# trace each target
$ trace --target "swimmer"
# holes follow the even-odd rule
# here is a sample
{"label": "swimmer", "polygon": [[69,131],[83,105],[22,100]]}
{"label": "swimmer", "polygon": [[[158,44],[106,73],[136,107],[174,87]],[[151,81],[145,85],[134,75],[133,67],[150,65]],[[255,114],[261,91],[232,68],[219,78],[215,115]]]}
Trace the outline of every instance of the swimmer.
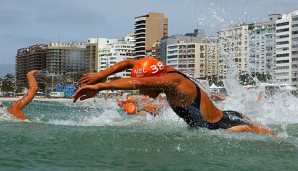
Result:
{"label": "swimmer", "polygon": [[129,115],[139,115],[144,116],[149,114],[155,117],[157,115],[158,115],[157,111],[157,107],[152,105],[151,106],[147,106],[146,108],[146,106],[140,111],[139,111],[137,106],[133,103],[126,103],[123,107],[124,111]]}
{"label": "swimmer", "polygon": [[[139,90],[140,94],[148,95],[152,98],[156,98],[162,91],[166,95],[169,105],[178,116],[184,119],[185,122],[191,127],[195,128],[202,127],[207,128],[212,130],[217,129],[223,129],[234,132],[251,132],[263,134],[267,134],[275,136],[276,134],[270,130],[260,125],[255,124],[243,114],[235,111],[222,111],[216,107],[208,96],[199,86],[198,82],[194,79],[169,66],[165,65],[161,62],[153,58],[145,58],[138,60],[126,60],[119,62],[107,69],[97,73],[92,73],[86,74],[78,81],[78,85],[83,87],[78,89],[75,93],[73,100],[75,102],[79,99],[84,100],[95,96],[99,91],[106,90]],[[99,83],[104,79],[113,74],[127,69],[132,67],[131,78],[123,78],[109,82]]]}
{"label": "swimmer", "polygon": [[8,112],[14,117],[18,119],[22,120],[26,122],[30,122],[27,118],[23,112],[23,108],[29,104],[35,96],[37,93],[38,89],[38,85],[35,77],[33,75],[39,72],[36,70],[34,70],[27,73],[28,85],[28,91],[22,98],[15,102],[8,108]]}
{"label": "swimmer", "polygon": [[[131,113],[132,112],[128,112],[127,111],[125,108],[125,107],[132,106],[132,104],[138,109],[142,109],[141,111],[149,112],[149,113],[153,115],[157,115],[158,114],[158,110],[164,108],[164,105],[162,104],[157,104],[153,103],[154,101],[148,96],[142,96],[141,98],[137,98],[133,96],[127,96],[126,100],[121,100],[117,99],[117,103],[119,107],[124,108],[124,109],[127,113]],[[137,114],[137,112],[133,112],[132,113]],[[135,109],[133,108],[127,108],[130,109]],[[125,105],[128,104],[129,102],[129,105]],[[138,111],[137,109],[136,111]]]}
{"label": "swimmer", "polygon": [[116,99],[117,103],[119,107],[123,107],[126,103],[133,103],[137,105],[138,103],[138,101],[134,96],[128,95],[125,100],[122,100]]}
{"label": "swimmer", "polygon": [[139,107],[141,107],[145,106],[145,105],[150,103],[154,101],[152,99],[151,100],[149,96],[143,96],[140,98],[130,95],[128,95],[125,100],[121,100],[117,99],[116,101],[117,101],[118,106],[123,107],[124,104],[128,103],[132,103]]}

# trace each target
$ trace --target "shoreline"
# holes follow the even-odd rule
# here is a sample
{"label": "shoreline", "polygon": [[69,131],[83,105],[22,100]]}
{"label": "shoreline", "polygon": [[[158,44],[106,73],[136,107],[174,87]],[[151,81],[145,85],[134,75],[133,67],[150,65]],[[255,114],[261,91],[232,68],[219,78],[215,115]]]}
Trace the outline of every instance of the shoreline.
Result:
{"label": "shoreline", "polygon": [[[32,100],[35,101],[47,101],[62,102],[71,102],[72,104],[73,100],[74,99],[62,98],[42,98],[36,97]],[[16,101],[22,98],[23,97],[0,97],[0,102],[11,101]],[[101,100],[105,100],[102,98],[91,98],[87,99],[83,101],[78,100],[76,103],[81,102],[92,102]]]}

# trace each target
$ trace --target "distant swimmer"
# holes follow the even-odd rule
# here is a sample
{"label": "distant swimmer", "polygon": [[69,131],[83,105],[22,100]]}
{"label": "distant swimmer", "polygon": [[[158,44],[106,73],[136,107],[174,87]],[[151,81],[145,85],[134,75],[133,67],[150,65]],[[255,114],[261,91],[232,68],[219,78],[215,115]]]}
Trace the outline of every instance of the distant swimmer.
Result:
{"label": "distant swimmer", "polygon": [[[196,80],[169,66],[168,66],[153,58],[144,58],[139,60],[124,60],[104,70],[97,73],[92,73],[86,74],[78,81],[78,85],[83,87],[78,89],[75,93],[73,101],[76,102],[78,99],[83,100],[93,97],[100,91],[105,90],[139,90],[139,93],[155,98],[162,92],[166,95],[169,105],[178,116],[184,119],[185,122],[191,127],[196,128],[200,127],[207,128],[212,130],[217,129],[224,129],[235,132],[251,132],[263,134],[267,134],[275,136],[276,134],[263,126],[255,124],[247,117],[244,115],[234,111],[221,111],[216,107],[208,96],[200,87]],[[111,75],[125,70],[131,68],[132,69],[130,78],[123,78],[109,82],[100,83],[101,81]]]}
{"label": "distant swimmer", "polygon": [[142,115],[150,114],[155,116],[157,115],[159,110],[165,107],[164,106],[163,104],[157,104],[153,103],[154,101],[148,96],[143,96],[140,98],[139,98],[132,96],[127,96],[126,100],[121,100],[117,99],[117,103],[119,107],[122,107],[127,114],[131,114]]}
{"label": "distant swimmer", "polygon": [[138,110],[138,107],[133,103],[126,103],[123,107],[124,111],[129,115],[139,115],[144,116],[149,114],[155,117],[156,116],[158,115],[157,110],[157,106],[151,105],[145,106],[142,110]]}
{"label": "distant swimmer", "polygon": [[[35,96],[37,93],[38,89],[38,85],[35,77],[33,75],[39,72],[36,70],[34,70],[27,73],[28,85],[28,91],[22,98],[15,102],[9,107],[7,111],[14,117],[18,119],[22,120],[26,122],[30,122],[27,118],[23,112],[23,108],[29,104]],[[4,106],[2,105],[1,105],[2,107]]]}
{"label": "distant swimmer", "polygon": [[119,107],[123,107],[126,103],[133,103],[137,105],[138,101],[138,99],[131,95],[126,96],[126,99],[122,100],[118,99],[116,100]]}

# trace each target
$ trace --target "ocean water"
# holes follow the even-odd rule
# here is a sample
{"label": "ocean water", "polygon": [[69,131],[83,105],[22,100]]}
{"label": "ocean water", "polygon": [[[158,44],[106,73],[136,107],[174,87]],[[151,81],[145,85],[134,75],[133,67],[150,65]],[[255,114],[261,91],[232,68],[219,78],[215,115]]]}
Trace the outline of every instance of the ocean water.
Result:
{"label": "ocean water", "polygon": [[[252,120],[263,124],[271,128],[278,133],[278,137],[248,133],[229,133],[223,130],[189,129],[182,119],[179,119],[171,109],[167,108],[160,113],[160,117],[145,116],[128,116],[118,107],[113,99],[104,100],[99,98],[94,102],[81,102],[73,103],[49,102],[34,100],[24,110],[31,123],[27,123],[16,121],[4,116],[0,117],[0,170],[137,170],[288,170],[298,170],[298,129],[297,98],[287,95],[281,94],[261,102],[256,102],[252,91],[233,93],[226,101],[216,104],[223,109],[233,109],[246,113]],[[6,107],[13,102],[5,102]]]}

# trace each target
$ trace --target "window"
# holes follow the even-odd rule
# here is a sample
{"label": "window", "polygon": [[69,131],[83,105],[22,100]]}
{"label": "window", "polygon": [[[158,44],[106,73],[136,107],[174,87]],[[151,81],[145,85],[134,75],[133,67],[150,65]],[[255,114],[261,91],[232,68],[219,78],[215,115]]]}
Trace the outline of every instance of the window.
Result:
{"label": "window", "polygon": [[284,28],[286,29],[282,29],[276,30],[276,33],[284,32],[289,31],[289,28]]}
{"label": "window", "polygon": [[284,23],[280,23],[276,24],[277,27],[282,26],[290,25],[289,24],[289,22],[282,22]]}

